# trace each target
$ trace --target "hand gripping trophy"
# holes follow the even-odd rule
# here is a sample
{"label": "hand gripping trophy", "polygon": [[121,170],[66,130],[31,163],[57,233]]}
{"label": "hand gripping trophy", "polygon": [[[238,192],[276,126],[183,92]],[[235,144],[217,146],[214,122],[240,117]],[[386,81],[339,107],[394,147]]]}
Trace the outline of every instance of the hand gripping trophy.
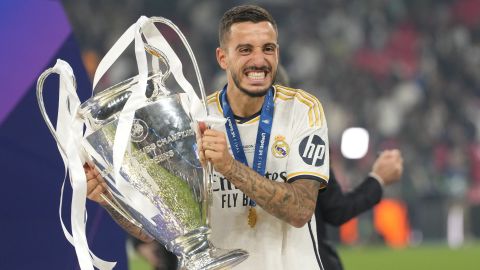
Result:
{"label": "hand gripping trophy", "polygon": [[[96,94],[84,103],[80,103],[72,70],[66,62],[58,60],[55,66],[46,70],[38,79],[37,96],[41,112],[58,145],[59,150],[68,169],[73,190],[72,199],[72,235],[63,227],[68,240],[74,245],[81,269],[111,269],[115,264],[100,260],[89,251],[85,235],[85,218],[86,180],[82,165],[87,161],[93,162],[104,178],[108,187],[108,196],[103,195],[103,199],[132,223],[144,230],[180,258],[179,269],[198,270],[228,269],[248,258],[248,252],[241,250],[225,250],[214,247],[208,239],[208,204],[211,194],[210,171],[201,167],[197,154],[195,133],[200,120],[212,124],[223,119],[214,119],[207,115],[204,89],[196,61],[188,43],[178,28],[169,20],[159,17],[147,18],[143,16],[124,33],[102,60],[96,70],[93,87],[133,40],[139,74]],[[181,62],[154,23],[166,24],[178,34],[189,54],[196,73],[202,100],[198,97],[190,84],[183,75]],[[52,72],[60,75],[59,107],[56,129],[52,124],[46,112],[43,100],[43,83]],[[182,90],[175,91],[166,88],[166,82],[171,74]],[[147,66],[149,58],[151,62],[151,72]]]}

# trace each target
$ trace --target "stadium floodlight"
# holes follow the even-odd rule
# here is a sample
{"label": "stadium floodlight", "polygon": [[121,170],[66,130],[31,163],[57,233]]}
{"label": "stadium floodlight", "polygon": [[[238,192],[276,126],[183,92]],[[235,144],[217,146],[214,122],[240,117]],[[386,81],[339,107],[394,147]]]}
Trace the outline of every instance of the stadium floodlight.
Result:
{"label": "stadium floodlight", "polygon": [[352,127],[345,130],[342,135],[341,144],[341,150],[342,154],[345,158],[352,159],[359,159],[365,156],[368,150],[369,140],[369,134],[367,130],[363,128],[359,127]]}

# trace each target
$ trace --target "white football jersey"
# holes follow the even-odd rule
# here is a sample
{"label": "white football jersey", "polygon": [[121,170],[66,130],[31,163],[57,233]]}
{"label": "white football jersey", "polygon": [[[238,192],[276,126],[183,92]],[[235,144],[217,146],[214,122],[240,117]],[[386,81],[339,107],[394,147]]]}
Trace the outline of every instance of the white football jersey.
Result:
{"label": "white football jersey", "polygon": [[[255,227],[251,228],[248,224],[249,198],[217,172],[213,178],[213,201],[210,212],[211,240],[218,248],[240,248],[249,251],[249,258],[234,269],[291,270],[319,269],[315,253],[317,248],[315,217],[308,224],[301,228],[296,228],[264,211],[260,206],[256,205],[257,221]],[[305,91],[274,85],[274,114],[266,164],[265,177],[273,181],[284,182],[290,182],[300,179],[309,179],[321,182],[323,187],[327,184],[329,176],[329,159],[327,125],[322,107],[319,101],[313,96]],[[246,122],[237,124],[247,160],[250,168],[252,164],[260,115]],[[208,97],[208,107],[211,114],[223,117],[223,111],[221,105],[220,90]],[[218,130],[226,131],[225,125],[212,127]]]}

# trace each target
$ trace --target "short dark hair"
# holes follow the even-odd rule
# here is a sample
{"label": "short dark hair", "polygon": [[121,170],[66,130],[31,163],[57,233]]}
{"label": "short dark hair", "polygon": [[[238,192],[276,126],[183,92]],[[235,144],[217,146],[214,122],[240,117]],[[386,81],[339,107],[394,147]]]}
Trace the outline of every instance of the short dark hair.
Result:
{"label": "short dark hair", "polygon": [[226,11],[222,17],[219,24],[219,42],[220,46],[223,46],[226,36],[229,32],[232,25],[236,23],[245,22],[251,22],[256,23],[266,21],[271,23],[277,33],[277,25],[275,21],[269,12],[263,8],[255,5],[240,5],[232,8]]}

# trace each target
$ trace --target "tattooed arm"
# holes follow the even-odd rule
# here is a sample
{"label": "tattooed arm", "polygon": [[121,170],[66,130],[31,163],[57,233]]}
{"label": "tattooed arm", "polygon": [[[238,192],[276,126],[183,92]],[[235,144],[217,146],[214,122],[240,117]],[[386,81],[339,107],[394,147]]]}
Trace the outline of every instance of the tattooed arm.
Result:
{"label": "tattooed arm", "polygon": [[116,222],[119,225],[127,232],[140,240],[145,242],[149,242],[154,241],[149,235],[145,233],[143,229],[131,222],[120,213],[111,205],[102,198],[101,194],[107,194],[106,184],[103,179],[99,172],[95,169],[94,165],[85,163],[84,169],[87,179],[87,197],[93,201],[98,203],[108,211],[111,216]]}
{"label": "tattooed arm", "polygon": [[212,163],[216,171],[222,174],[233,184],[251,198],[266,211],[278,218],[283,220],[296,227],[303,227],[311,218],[315,209],[317,196],[320,185],[318,181],[300,179],[292,183],[281,183],[269,180],[233,158],[228,151],[227,141],[224,133],[215,130],[205,129],[198,143],[199,149],[200,161],[204,164],[208,161]]}
{"label": "tattooed arm", "polygon": [[119,226],[123,228],[126,232],[138,239],[144,242],[151,242],[154,240],[150,235],[146,234],[144,230],[128,220],[115,209],[110,205],[107,203],[104,205],[102,205]]}
{"label": "tattooed arm", "polygon": [[291,183],[282,183],[269,180],[257,173],[252,169],[237,161],[232,158],[231,167],[222,174],[233,184],[251,198],[267,212],[283,220],[296,227],[302,227],[310,220],[315,210],[318,191],[321,183],[313,180],[305,180],[301,179]]}

